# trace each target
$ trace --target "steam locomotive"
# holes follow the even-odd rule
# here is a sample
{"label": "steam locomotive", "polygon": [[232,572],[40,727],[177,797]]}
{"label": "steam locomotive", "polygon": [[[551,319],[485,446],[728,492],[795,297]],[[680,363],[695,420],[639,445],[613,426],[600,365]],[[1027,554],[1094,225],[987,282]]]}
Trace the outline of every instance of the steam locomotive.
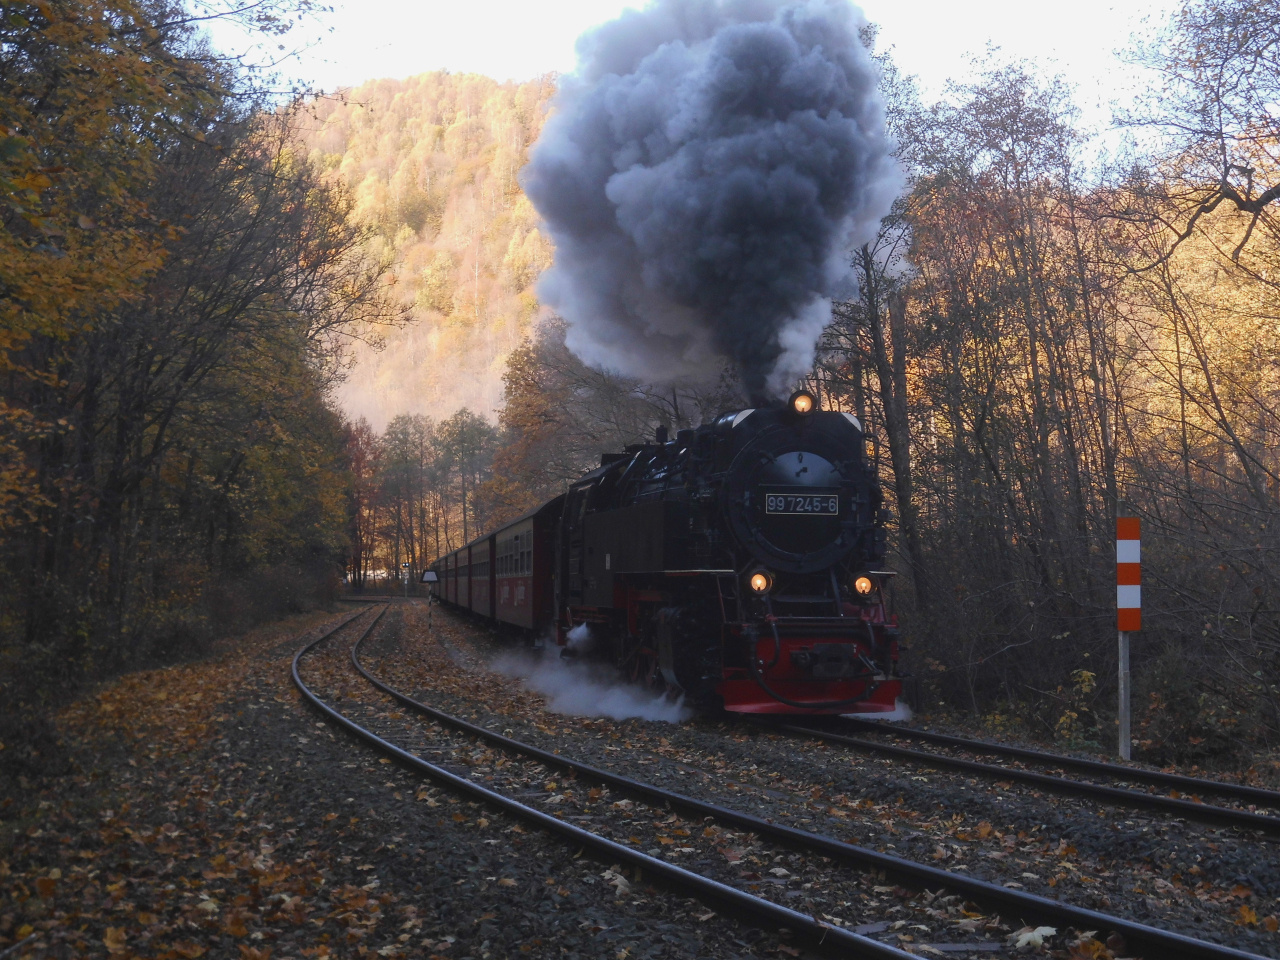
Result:
{"label": "steam locomotive", "polygon": [[631,681],[684,695],[698,709],[753,713],[889,712],[900,694],[897,622],[886,603],[885,536],[881,488],[867,458],[864,431],[855,415],[820,410],[812,393],[801,390],[784,407],[743,409],[671,438],[659,427],[655,441],[602,456],[600,467],[573,483],[566,493],[438,560],[433,566],[440,598],[488,618],[556,638],[565,655],[589,656],[611,662]]}

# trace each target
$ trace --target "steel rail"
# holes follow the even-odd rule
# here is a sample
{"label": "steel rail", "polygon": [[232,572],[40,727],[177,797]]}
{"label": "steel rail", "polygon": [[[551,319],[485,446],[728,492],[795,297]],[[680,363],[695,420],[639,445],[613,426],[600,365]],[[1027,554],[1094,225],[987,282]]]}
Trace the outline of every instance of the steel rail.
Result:
{"label": "steel rail", "polygon": [[357,655],[364,636],[351,648],[353,666],[374,686],[408,708],[482,740],[605,785],[653,805],[663,805],[701,817],[708,817],[743,828],[795,850],[820,854],[846,864],[879,870],[924,888],[941,886],[992,907],[1017,911],[1022,918],[1033,917],[1086,930],[1102,929],[1121,933],[1128,942],[1130,952],[1139,951],[1170,960],[1258,960],[1259,955],[1208,942],[1081,907],[1005,887],[782,824],[640,781],[519,741],[417,701],[367,672]]}
{"label": "steel rail", "polygon": [[1076,780],[901,747],[790,724],[776,724],[769,728],[850,746],[857,749],[915,761],[933,767],[949,768],[1003,780],[1031,784],[1062,795],[1102,799],[1118,805],[1167,812],[1194,820],[1223,825],[1280,833],[1280,818],[1257,813]]}
{"label": "steel rail", "polygon": [[[789,931],[808,946],[830,956],[865,958],[869,960],[916,960],[915,955],[756,896],[635,850],[545,813],[428,762],[367,730],[322,701],[300,678],[299,664],[303,656],[326,639],[327,635],[300,648],[292,661],[292,681],[312,709],[408,770],[581,846],[602,864],[624,863],[731,915]],[[356,646],[369,636],[385,612],[385,607],[356,642]]]}
{"label": "steel rail", "polygon": [[1158,771],[1153,771],[1107,762],[1031,749],[984,740],[972,739],[875,721],[844,717],[845,723],[891,736],[897,736],[961,748],[972,752],[1005,755],[1038,763],[1104,774],[1115,778],[1212,793],[1258,802],[1280,808],[1280,792],[1242,784],[1236,784]]}

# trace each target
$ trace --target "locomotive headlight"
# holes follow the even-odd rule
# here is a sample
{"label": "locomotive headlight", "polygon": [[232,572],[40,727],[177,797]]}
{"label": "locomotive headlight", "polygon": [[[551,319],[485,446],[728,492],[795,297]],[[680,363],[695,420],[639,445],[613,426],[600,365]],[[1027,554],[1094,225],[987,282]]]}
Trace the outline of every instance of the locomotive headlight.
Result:
{"label": "locomotive headlight", "polygon": [[799,390],[794,393],[790,399],[789,404],[796,413],[802,415],[806,415],[812,412],[816,406],[816,401],[813,395],[804,390]]}
{"label": "locomotive headlight", "polygon": [[749,584],[753,592],[759,595],[766,594],[772,585],[772,579],[765,571],[756,571],[749,579]]}
{"label": "locomotive headlight", "polygon": [[856,578],[853,585],[856,592],[861,595],[868,595],[872,592],[874,585],[871,579],[865,575],[861,575]]}

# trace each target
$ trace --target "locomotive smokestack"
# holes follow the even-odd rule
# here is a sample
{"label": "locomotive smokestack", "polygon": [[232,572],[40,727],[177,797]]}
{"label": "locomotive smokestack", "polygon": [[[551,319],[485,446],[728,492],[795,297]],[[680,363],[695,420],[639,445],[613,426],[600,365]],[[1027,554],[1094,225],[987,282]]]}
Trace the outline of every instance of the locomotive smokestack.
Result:
{"label": "locomotive smokestack", "polygon": [[555,242],[555,262],[539,284],[539,296],[569,322],[568,345],[588,363],[655,383],[690,377],[705,379],[718,360],[733,360],[754,403],[781,396],[810,367],[817,338],[830,318],[830,300],[853,294],[848,252],[871,239],[902,183],[886,135],[876,67],[858,36],[866,21],[846,0],[655,0],[642,11],[631,11],[579,38],[577,73],[565,77],[521,181]]}

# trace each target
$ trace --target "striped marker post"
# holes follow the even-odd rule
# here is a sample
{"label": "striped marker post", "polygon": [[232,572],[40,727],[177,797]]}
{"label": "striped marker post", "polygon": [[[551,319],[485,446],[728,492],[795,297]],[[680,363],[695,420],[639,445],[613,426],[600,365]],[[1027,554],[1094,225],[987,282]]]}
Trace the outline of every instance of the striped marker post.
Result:
{"label": "striped marker post", "polygon": [[1141,630],[1140,519],[1131,517],[1116,517],[1117,599],[1117,620],[1119,648],[1119,706],[1118,710],[1119,730],[1119,756],[1125,760],[1131,759],[1130,671],[1129,662],[1129,633]]}

